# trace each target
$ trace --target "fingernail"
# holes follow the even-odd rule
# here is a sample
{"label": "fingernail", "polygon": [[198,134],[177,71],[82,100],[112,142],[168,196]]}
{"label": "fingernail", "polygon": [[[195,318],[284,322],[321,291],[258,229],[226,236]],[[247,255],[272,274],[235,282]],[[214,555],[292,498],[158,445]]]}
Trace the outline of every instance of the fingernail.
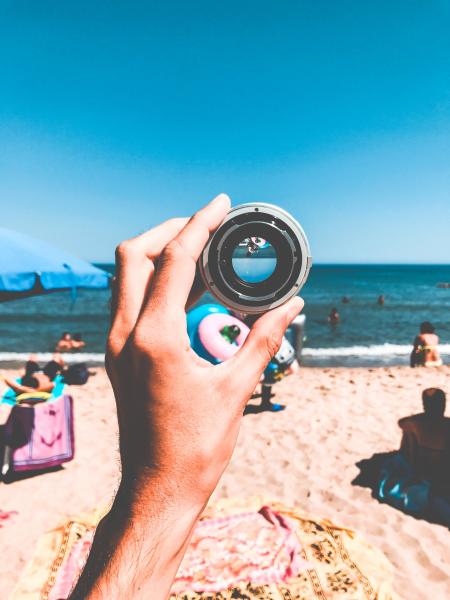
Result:
{"label": "fingernail", "polygon": [[224,193],[221,193],[215,197],[210,203],[210,205],[223,204],[227,203],[226,204],[230,205],[231,201],[228,195]]}
{"label": "fingernail", "polygon": [[304,302],[302,298],[298,296],[295,296],[290,302],[288,317],[289,321],[292,321],[299,313],[302,309],[304,305]]}

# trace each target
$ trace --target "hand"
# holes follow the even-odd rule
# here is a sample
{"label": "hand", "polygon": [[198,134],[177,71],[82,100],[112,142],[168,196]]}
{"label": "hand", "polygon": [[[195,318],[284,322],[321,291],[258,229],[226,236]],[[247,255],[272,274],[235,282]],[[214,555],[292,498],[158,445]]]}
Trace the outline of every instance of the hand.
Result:
{"label": "hand", "polygon": [[[101,586],[110,585],[115,576],[117,590],[133,581],[133,597],[166,598],[193,527],[230,459],[235,445],[244,408],[269,361],[279,349],[285,329],[302,308],[304,302],[298,297],[259,318],[254,325],[243,347],[227,362],[214,366],[199,357],[191,350],[187,334],[185,310],[190,301],[196,272],[196,263],[210,235],[221,223],[230,208],[228,196],[222,194],[187,221],[182,219],[171,220],[136,238],[120,245],[117,252],[117,273],[115,306],[107,353],[107,369],[115,392],[119,422],[122,483],[116,501],[118,507],[126,506],[135,521],[133,530],[128,529],[119,541],[124,548],[124,538],[140,547],[135,556],[143,557],[143,548],[156,548],[157,562],[148,559],[142,564],[115,569],[107,568]],[[159,533],[161,526],[166,538],[161,540]],[[147,518],[145,534],[141,528]],[[132,580],[126,575],[133,570]]]}

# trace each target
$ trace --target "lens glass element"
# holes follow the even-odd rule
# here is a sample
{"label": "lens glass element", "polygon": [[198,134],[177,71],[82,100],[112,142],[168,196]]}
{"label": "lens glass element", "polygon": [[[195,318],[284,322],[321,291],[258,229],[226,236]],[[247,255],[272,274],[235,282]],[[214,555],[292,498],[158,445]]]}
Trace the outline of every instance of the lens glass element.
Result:
{"label": "lens glass element", "polygon": [[237,276],[246,283],[259,283],[269,278],[275,270],[277,263],[277,256],[274,247],[266,240],[260,237],[249,237],[242,240],[235,248],[232,255],[232,266]]}

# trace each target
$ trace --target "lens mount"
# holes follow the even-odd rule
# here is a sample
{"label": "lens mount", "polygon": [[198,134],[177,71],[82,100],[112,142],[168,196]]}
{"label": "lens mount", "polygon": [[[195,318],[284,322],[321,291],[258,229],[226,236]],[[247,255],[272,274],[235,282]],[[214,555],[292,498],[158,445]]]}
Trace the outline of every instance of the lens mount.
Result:
{"label": "lens mount", "polygon": [[[290,214],[274,205],[262,203],[250,203],[240,205],[230,210],[224,221],[210,238],[199,260],[199,269],[207,289],[222,303],[230,309],[249,314],[258,314],[280,305],[299,292],[307,277],[311,263],[310,251],[307,239],[300,225]],[[258,238],[271,245],[276,256],[276,265],[266,278],[256,281],[249,281],[239,275],[233,264],[233,256],[237,248],[242,246],[243,241]]]}

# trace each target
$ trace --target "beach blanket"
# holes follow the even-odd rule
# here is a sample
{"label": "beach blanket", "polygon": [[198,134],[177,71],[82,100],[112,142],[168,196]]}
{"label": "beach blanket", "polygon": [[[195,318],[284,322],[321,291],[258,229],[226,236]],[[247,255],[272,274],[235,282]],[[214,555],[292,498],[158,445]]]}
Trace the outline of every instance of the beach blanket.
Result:
{"label": "beach blanket", "polygon": [[11,459],[11,466],[13,471],[24,471],[48,468],[72,460],[74,452],[73,409],[73,401],[71,396],[65,395],[57,399],[34,406],[13,406],[5,427],[4,438],[6,446],[10,449]]}
{"label": "beach blanket", "polygon": [[306,568],[307,563],[300,557],[302,549],[299,540],[294,531],[296,525],[266,505],[257,512],[249,512],[202,520],[197,524],[172,589],[172,593],[182,593],[189,589],[198,592],[219,592],[243,582],[253,582],[261,585],[284,582],[299,574],[300,570]]}
{"label": "beach blanket", "polygon": [[[214,521],[221,520],[225,523],[236,524],[250,514],[259,514],[262,505],[269,506],[270,519],[281,517],[295,538],[296,558],[284,559],[277,566],[276,581],[239,581],[230,585],[223,581],[221,591],[199,591],[191,578],[186,578],[186,570],[193,556],[203,561],[205,556],[213,559],[205,565],[218,565],[215,555],[222,552],[225,538],[218,544],[213,541],[204,550],[190,546],[191,559],[187,553],[181,566],[171,594],[171,600],[232,600],[240,598],[247,600],[377,600],[400,600],[392,589],[392,567],[384,555],[366,542],[355,532],[338,526],[327,520],[316,518],[301,511],[278,503],[256,498],[243,500],[225,500],[217,502],[207,508],[194,533],[193,541],[203,539],[201,531],[214,526]],[[75,573],[80,571],[92,539],[96,524],[104,513],[98,511],[65,522],[42,537],[38,544],[35,555],[20,579],[11,600],[59,600],[67,597],[67,589]],[[242,576],[241,564],[249,566],[248,555],[249,546],[246,541],[243,561],[235,571]],[[223,572],[230,572],[229,565],[225,560]],[[259,562],[257,571],[264,572],[263,563]],[[282,532],[287,535],[287,529],[278,522]],[[269,535],[268,551],[274,546]],[[271,565],[276,553],[269,552]],[[231,535],[231,546],[235,546],[235,535]],[[249,569],[244,573],[250,577],[254,576]],[[253,556],[258,557],[261,553],[259,548]]]}

